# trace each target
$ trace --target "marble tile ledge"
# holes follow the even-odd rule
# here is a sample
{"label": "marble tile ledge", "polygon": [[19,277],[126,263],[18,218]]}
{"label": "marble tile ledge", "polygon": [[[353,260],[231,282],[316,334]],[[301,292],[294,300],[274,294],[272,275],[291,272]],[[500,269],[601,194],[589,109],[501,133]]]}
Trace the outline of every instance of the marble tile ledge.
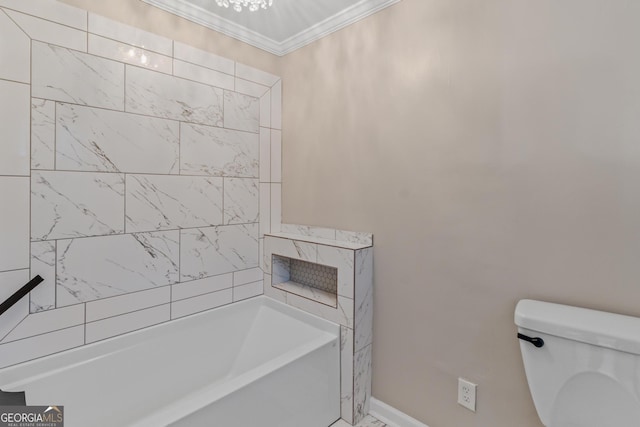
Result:
{"label": "marble tile ledge", "polygon": [[366,243],[351,242],[306,235],[282,232],[273,232],[264,234],[269,236],[299,241],[324,245],[353,250],[358,250],[373,246],[372,244]]}

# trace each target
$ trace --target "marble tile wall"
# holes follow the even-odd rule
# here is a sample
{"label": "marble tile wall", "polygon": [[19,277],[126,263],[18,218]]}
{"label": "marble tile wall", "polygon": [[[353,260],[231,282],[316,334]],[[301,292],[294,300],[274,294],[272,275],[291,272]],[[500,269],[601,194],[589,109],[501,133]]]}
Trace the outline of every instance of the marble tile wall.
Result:
{"label": "marble tile wall", "polygon": [[0,318],[0,368],[258,295],[263,293],[263,274],[258,262],[264,234],[280,228],[281,83],[279,77],[52,0],[0,0],[0,41],[0,63],[0,236],[0,297],[2,301],[38,273],[46,280]]}

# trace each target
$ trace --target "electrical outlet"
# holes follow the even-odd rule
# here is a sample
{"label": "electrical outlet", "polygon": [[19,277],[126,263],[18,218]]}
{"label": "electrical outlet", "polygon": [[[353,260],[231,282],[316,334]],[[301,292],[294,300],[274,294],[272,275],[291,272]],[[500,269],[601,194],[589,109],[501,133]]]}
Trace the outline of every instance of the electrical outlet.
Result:
{"label": "electrical outlet", "polygon": [[472,411],[475,412],[476,402],[476,391],[477,385],[463,379],[459,377],[458,382],[458,403],[463,406]]}

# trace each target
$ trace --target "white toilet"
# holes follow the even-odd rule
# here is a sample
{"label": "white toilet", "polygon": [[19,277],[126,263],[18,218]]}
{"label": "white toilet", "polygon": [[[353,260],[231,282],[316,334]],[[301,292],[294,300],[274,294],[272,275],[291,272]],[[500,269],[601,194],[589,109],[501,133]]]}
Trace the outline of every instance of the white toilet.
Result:
{"label": "white toilet", "polygon": [[516,307],[515,318],[526,375],[533,400],[541,421],[546,427],[640,427],[640,318],[633,317],[531,300],[521,300]]}

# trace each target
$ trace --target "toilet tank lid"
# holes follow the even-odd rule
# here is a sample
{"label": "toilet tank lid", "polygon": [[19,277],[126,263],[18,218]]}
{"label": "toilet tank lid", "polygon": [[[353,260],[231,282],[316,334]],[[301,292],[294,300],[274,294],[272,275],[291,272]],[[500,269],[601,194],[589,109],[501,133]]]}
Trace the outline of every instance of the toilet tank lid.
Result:
{"label": "toilet tank lid", "polygon": [[517,303],[515,314],[515,322],[517,326],[530,330],[603,347],[640,355],[640,318],[588,309],[532,300],[522,300]]}

